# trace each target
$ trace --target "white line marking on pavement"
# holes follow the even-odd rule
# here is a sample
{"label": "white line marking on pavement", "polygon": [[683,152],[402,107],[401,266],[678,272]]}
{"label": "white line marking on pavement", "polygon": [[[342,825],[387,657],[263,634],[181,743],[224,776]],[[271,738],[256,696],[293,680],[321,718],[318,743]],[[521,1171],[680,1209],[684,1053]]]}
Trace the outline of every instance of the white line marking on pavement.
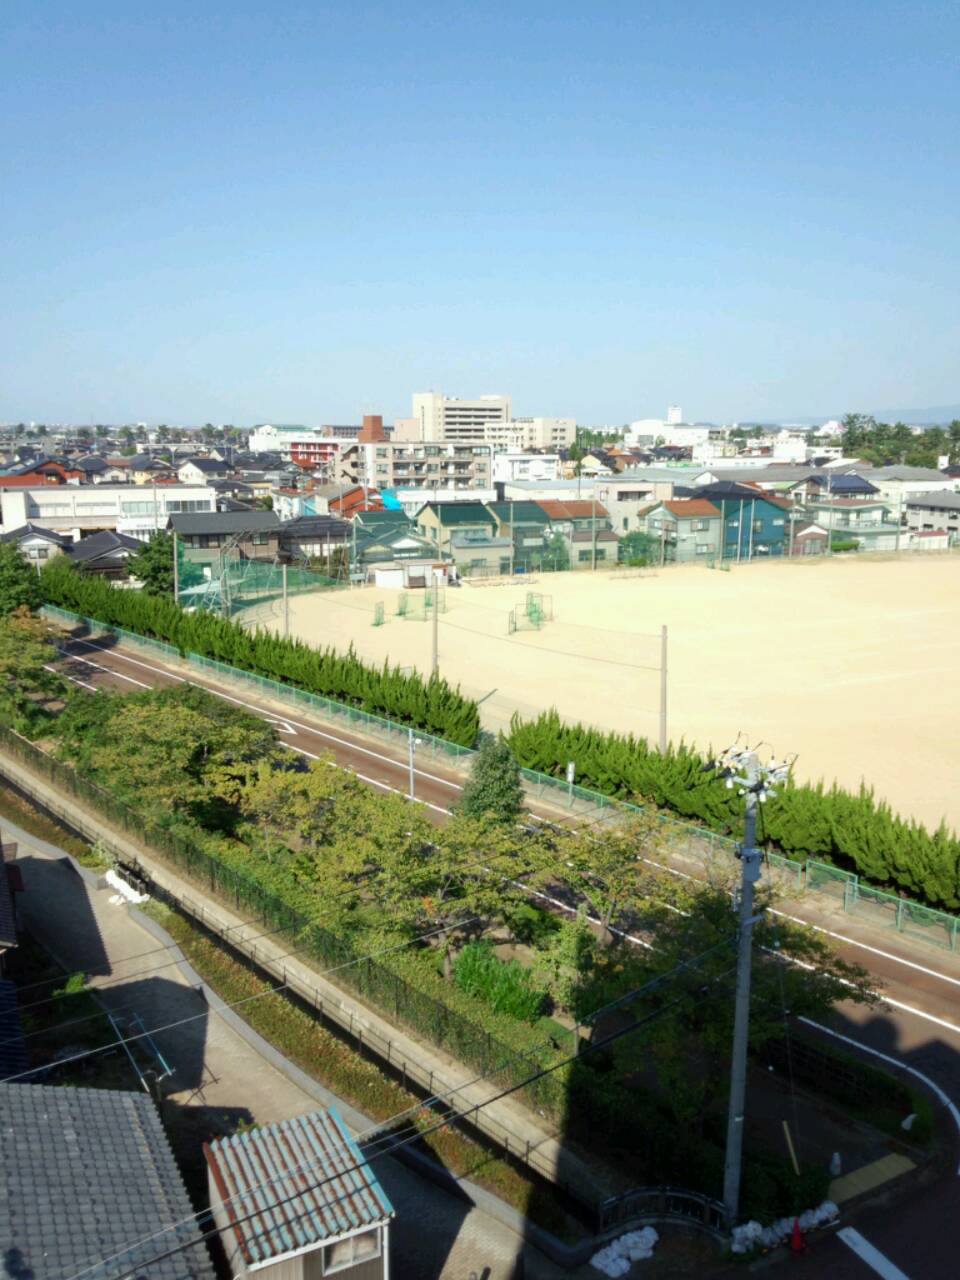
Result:
{"label": "white line marking on pavement", "polygon": [[146,683],[102,665],[91,661],[78,655],[72,654],[64,650],[58,650],[62,655],[72,661],[79,662],[98,670],[137,685],[142,688],[149,689],[152,687]]}
{"label": "white line marking on pavement", "polygon": [[960,979],[946,974],[845,935],[830,930],[798,917],[771,908],[771,913],[805,926],[848,944],[859,947],[882,957],[909,967],[925,974],[959,986]]}
{"label": "white line marking on pavement", "polygon": [[874,1271],[885,1280],[909,1280],[905,1273],[893,1263],[852,1227],[844,1227],[837,1232],[837,1237]]}
{"label": "white line marking on pavement", "polygon": [[[799,1014],[799,1021],[857,1048],[871,1054],[892,1065],[907,1071],[926,1085],[935,1095],[950,1113],[960,1135],[960,1111],[942,1088],[928,1076],[912,1065],[876,1049],[871,1046]],[[960,1165],[956,1171],[960,1177]]]}
{"label": "white line marking on pavement", "polygon": [[[73,676],[66,675],[65,678],[69,681],[77,684],[95,693],[101,692],[98,687]],[[43,664],[45,669],[63,678],[65,674],[57,668],[49,664]]]}
{"label": "white line marking on pavement", "polygon": [[[270,721],[280,719],[266,710],[227,693],[215,686],[209,686],[198,680],[190,681],[183,677],[133,658],[117,649],[74,638],[71,642],[101,652],[107,652],[154,673],[185,683],[195,683],[197,687],[206,688],[216,696],[242,707]],[[352,741],[321,730],[311,725],[283,718],[282,724],[294,727],[280,732],[302,730],[364,754],[404,772],[408,772],[408,765],[391,757],[383,755]],[[462,785],[420,769],[414,768],[414,774],[456,790],[462,790]],[[121,678],[130,679],[118,672],[112,671]]]}

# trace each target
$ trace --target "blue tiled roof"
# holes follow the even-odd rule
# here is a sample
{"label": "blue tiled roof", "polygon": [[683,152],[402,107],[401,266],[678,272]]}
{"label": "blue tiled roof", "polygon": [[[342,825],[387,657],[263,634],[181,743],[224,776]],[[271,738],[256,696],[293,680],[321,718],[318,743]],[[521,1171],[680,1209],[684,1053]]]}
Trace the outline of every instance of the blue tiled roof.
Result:
{"label": "blue tiled roof", "polygon": [[214,1141],[205,1150],[222,1201],[237,1245],[248,1263],[257,1263],[376,1226],[393,1217],[393,1209],[335,1108],[328,1108]]}

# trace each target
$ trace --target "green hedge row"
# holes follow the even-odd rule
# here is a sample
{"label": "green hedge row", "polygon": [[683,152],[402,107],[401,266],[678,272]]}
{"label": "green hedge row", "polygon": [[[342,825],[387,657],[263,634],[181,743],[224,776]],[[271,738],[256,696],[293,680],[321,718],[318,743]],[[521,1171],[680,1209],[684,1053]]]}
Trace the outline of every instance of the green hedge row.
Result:
{"label": "green hedge row", "polygon": [[[826,859],[851,868],[875,884],[893,884],[933,906],[960,907],[960,840],[943,824],[932,833],[916,821],[900,818],[866,786],[854,793],[820,784],[787,786],[761,807],[761,836],[790,856]],[[554,708],[529,721],[514,715],[507,741],[521,766],[563,778],[568,760],[575,760],[579,784],[623,800],[652,802],[720,833],[737,833],[741,830],[743,801],[704,768],[705,758],[682,743],[662,754],[641,738],[565,723]]]}
{"label": "green hedge row", "polygon": [[104,623],[165,641],[181,651],[211,658],[383,716],[464,746],[473,746],[479,731],[478,705],[438,676],[425,680],[415,673],[408,674],[386,662],[381,669],[366,665],[351,650],[342,655],[332,648],[316,649],[301,641],[281,638],[259,627],[252,633],[237,623],[206,612],[187,612],[167,597],[114,587],[100,578],[78,572],[60,556],[45,564],[40,577],[44,603],[64,608]]}

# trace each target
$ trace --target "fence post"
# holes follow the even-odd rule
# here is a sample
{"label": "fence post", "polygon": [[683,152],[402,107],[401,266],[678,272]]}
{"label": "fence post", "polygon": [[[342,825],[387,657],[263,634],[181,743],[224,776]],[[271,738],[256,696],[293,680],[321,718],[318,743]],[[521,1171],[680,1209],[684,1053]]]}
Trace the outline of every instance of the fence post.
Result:
{"label": "fence post", "polygon": [[895,927],[898,932],[902,932],[903,909],[904,905],[904,901],[901,897],[898,902]]}

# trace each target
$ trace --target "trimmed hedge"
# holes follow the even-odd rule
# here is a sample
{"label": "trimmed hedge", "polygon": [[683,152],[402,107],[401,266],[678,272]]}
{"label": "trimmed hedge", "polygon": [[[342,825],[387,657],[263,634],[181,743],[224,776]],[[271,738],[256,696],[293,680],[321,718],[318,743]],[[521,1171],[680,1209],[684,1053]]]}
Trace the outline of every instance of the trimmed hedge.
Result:
{"label": "trimmed hedge", "polygon": [[[891,883],[933,906],[960,907],[960,841],[944,822],[932,833],[918,822],[898,816],[865,785],[855,794],[835,785],[827,789],[822,782],[815,785],[787,785],[761,807],[761,835],[788,855],[829,860],[851,868],[877,884]],[[555,708],[530,721],[514,715],[506,740],[521,766],[562,779],[568,760],[576,760],[579,783],[585,787],[631,802],[651,802],[722,834],[741,830],[744,801],[709,772],[702,772],[706,758],[682,743],[662,754],[641,738],[563,722]]]}
{"label": "trimmed hedge", "polygon": [[478,705],[437,675],[425,680],[415,673],[407,674],[385,661],[381,669],[364,664],[351,649],[344,655],[332,648],[316,649],[301,641],[282,638],[258,627],[253,633],[237,623],[206,612],[187,612],[167,597],[114,587],[100,578],[78,572],[60,556],[46,563],[40,576],[44,603],[65,608],[97,621],[165,641],[179,649],[182,654],[193,653],[305,689],[320,696],[340,701],[470,748],[480,732]]}

